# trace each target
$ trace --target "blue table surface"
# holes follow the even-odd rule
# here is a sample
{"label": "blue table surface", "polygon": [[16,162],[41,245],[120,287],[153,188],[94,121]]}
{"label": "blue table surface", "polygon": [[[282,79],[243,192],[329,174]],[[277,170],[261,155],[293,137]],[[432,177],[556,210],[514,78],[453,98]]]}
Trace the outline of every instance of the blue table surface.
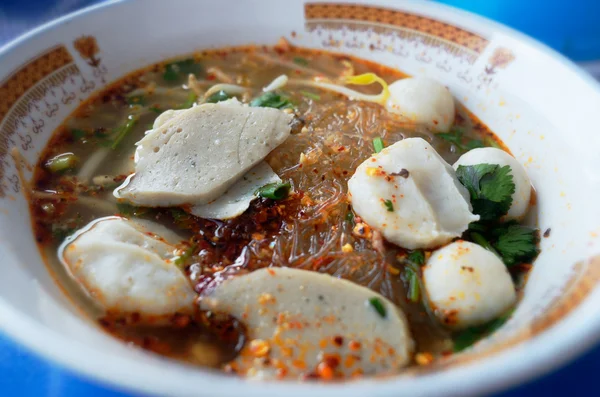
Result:
{"label": "blue table surface", "polygon": [[[41,397],[70,396],[126,397],[131,395],[115,389],[93,383],[73,373],[40,358],[0,334],[0,396],[37,396]],[[599,346],[556,372],[497,395],[502,397],[580,395],[598,395],[598,392],[592,392],[598,387],[595,377],[600,371],[600,346]],[[97,2],[97,0],[61,0],[57,1],[37,0],[0,0],[0,45],[30,28],[46,21],[77,9]],[[448,2],[457,4],[455,0]]]}

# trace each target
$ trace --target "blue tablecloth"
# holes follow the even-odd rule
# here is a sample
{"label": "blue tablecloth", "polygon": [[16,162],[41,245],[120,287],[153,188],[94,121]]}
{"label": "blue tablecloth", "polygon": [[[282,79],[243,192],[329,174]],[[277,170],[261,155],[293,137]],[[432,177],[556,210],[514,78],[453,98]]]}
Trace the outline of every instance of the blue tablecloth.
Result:
{"label": "blue tablecloth", "polygon": [[[131,395],[93,383],[40,358],[32,354],[22,347],[14,344],[0,333],[0,396],[10,397],[15,396],[58,397],[84,396],[107,397],[131,397]],[[600,371],[600,346],[568,366],[553,374],[498,395],[504,397],[579,395],[599,395],[595,378]],[[98,0],[62,0],[58,1],[38,0],[0,0],[0,45],[31,27],[79,8],[98,2]],[[445,1],[450,4],[458,1]],[[482,11],[479,6],[477,11]]]}

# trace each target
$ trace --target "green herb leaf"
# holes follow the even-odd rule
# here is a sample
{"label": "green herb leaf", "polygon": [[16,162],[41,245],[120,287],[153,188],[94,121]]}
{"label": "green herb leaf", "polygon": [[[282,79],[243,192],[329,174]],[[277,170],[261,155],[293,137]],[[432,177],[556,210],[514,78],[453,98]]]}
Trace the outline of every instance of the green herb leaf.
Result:
{"label": "green herb leaf", "polygon": [[150,209],[146,207],[139,207],[135,206],[125,203],[118,203],[116,204],[119,215],[126,217],[136,216],[140,216],[146,214]]}
{"label": "green herb leaf", "polygon": [[474,213],[480,215],[481,220],[494,220],[499,218],[507,213],[512,203],[512,195],[516,189],[510,167],[506,166],[501,167],[493,164],[478,164],[470,166],[459,166],[456,172],[458,179],[469,192]]}
{"label": "green herb leaf", "polygon": [[501,256],[487,240],[480,233],[474,232],[470,232],[471,239],[477,244],[490,251],[496,255],[501,258]]}
{"label": "green herb leaf", "polygon": [[116,138],[112,143],[110,147],[114,150],[118,147],[122,140],[132,131],[134,127],[137,122],[137,118],[135,117],[129,116],[128,120],[123,126],[119,127],[116,131],[118,133]]}
{"label": "green herb leaf", "polygon": [[136,96],[132,96],[126,97],[126,102],[130,105],[138,105],[142,106],[145,105],[145,97],[142,95],[134,95]]}
{"label": "green herb leaf", "polygon": [[384,148],[385,146],[382,138],[380,137],[376,137],[372,141],[375,153],[377,153],[381,152]]}
{"label": "green herb leaf", "polygon": [[282,183],[277,183],[271,183],[263,186],[257,190],[258,196],[275,200],[280,200],[287,197],[291,188],[290,182]]}
{"label": "green herb leaf", "polygon": [[59,243],[63,242],[66,238],[75,232],[76,228],[67,226],[68,225],[60,224],[52,224],[51,228],[51,232],[52,238],[55,242]]}
{"label": "green herb leaf", "polygon": [[288,98],[272,91],[269,91],[254,99],[250,103],[250,107],[268,107],[280,109],[289,108],[293,108],[292,104]]}
{"label": "green herb leaf", "polygon": [[180,256],[176,258],[174,262],[177,266],[181,267],[185,265],[193,255],[194,252],[197,246],[196,243],[185,250]]}
{"label": "green herb leaf", "polygon": [[477,139],[472,139],[464,143],[466,138],[464,137],[464,133],[462,129],[456,127],[448,133],[437,133],[436,136],[445,140],[450,143],[454,144],[459,150],[459,151],[463,152],[477,148],[481,148],[486,146],[483,140]]}
{"label": "green herb leaf", "polygon": [[539,230],[516,224],[510,224],[510,225],[494,229],[494,233],[498,235],[497,241],[494,244],[494,246],[503,259],[504,263],[509,267],[522,263],[529,263],[533,261],[539,253],[538,245],[539,239]]}
{"label": "green herb leaf", "polygon": [[169,212],[176,226],[182,229],[190,229],[194,226],[195,222],[195,218],[191,215],[183,210],[178,208],[170,208]]}
{"label": "green herb leaf", "polygon": [[80,140],[87,136],[87,132],[85,130],[79,129],[72,129],[71,132],[72,135],[75,140]]}
{"label": "green herb leaf", "polygon": [[373,297],[368,299],[369,303],[382,318],[386,318],[387,314],[386,308],[378,297]]}
{"label": "green herb leaf", "polygon": [[217,103],[231,98],[225,91],[221,90],[217,92],[216,92],[209,96],[206,100],[207,103]]}
{"label": "green herb leaf", "polygon": [[484,142],[480,140],[476,139],[473,139],[469,141],[465,145],[467,149],[470,150],[477,148],[481,148],[485,147]]}
{"label": "green herb leaf", "polygon": [[74,169],[79,163],[79,157],[72,153],[65,153],[56,156],[48,160],[45,164],[45,168],[49,170],[52,173],[61,173],[70,170]]}
{"label": "green herb leaf", "polygon": [[302,57],[294,57],[293,60],[293,62],[301,66],[307,66],[309,63],[310,62],[306,59]]}
{"label": "green herb leaf", "polygon": [[152,106],[148,109],[151,111],[158,114],[164,113],[162,112],[164,111],[157,106]]}
{"label": "green herb leaf", "polygon": [[453,144],[458,147],[462,152],[466,149],[465,144],[464,146],[462,142],[463,138],[463,132],[462,130],[458,128],[454,128],[454,129],[447,133],[439,133],[435,134],[436,136],[445,140]]}
{"label": "green herb leaf", "polygon": [[180,109],[186,109],[190,108],[195,104],[197,99],[197,95],[193,92],[190,92],[186,101],[177,108]]}
{"label": "green herb leaf", "polygon": [[354,213],[351,211],[350,211],[346,214],[345,218],[345,222],[346,221],[350,223],[354,223]]}
{"label": "green herb leaf", "polygon": [[390,201],[389,199],[384,201],[384,204],[387,209],[388,212],[393,212],[394,210],[393,204],[391,200]]}
{"label": "green herb leaf", "polygon": [[511,316],[514,310],[512,308],[509,312],[483,325],[474,327],[470,327],[457,333],[453,336],[454,348],[454,352],[459,352],[471,346],[476,342],[486,336],[489,335],[499,329]]}
{"label": "green herb leaf", "polygon": [[423,265],[425,261],[425,255],[423,251],[421,250],[414,250],[409,253],[407,257],[407,260],[419,266]]}
{"label": "green herb leaf", "polygon": [[190,73],[195,73],[199,71],[200,65],[195,62],[193,58],[183,60],[170,63],[165,66],[165,71],[163,75],[164,80],[169,81],[175,81],[180,79],[180,77],[184,76]]}
{"label": "green herb leaf", "polygon": [[420,291],[419,276],[416,270],[409,266],[408,265],[405,269],[406,278],[409,284],[407,296],[410,301],[417,304],[420,300]]}
{"label": "green herb leaf", "polygon": [[318,101],[322,98],[318,94],[307,91],[300,91],[301,94],[306,97],[315,101]]}

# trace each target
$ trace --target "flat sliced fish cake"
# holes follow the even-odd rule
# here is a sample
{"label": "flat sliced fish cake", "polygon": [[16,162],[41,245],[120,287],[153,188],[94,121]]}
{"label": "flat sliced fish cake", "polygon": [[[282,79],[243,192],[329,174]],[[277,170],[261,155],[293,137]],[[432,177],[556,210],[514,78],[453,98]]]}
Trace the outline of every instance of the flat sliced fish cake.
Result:
{"label": "flat sliced fish cake", "polygon": [[230,365],[237,373],[248,377],[269,379],[286,377],[298,379],[315,374],[327,377],[329,373],[336,378],[344,378],[359,374],[374,374],[391,373],[409,363],[414,345],[404,313],[386,298],[369,289],[345,280],[315,272],[289,268],[267,268],[254,271],[249,274],[228,279],[200,300],[200,309],[228,313],[246,324],[249,340],[240,354]]}
{"label": "flat sliced fish cake", "polygon": [[176,256],[176,247],[151,231],[153,229],[146,220],[145,226],[119,217],[107,217],[93,221],[64,242],[59,249],[59,259],[77,282],[99,306],[112,313],[138,313],[143,316],[159,316],[173,314],[177,312],[188,312],[192,311],[195,294],[189,282],[183,273],[172,261]]}
{"label": "flat sliced fish cake", "polygon": [[182,111],[174,111],[161,118],[156,127],[137,143],[135,173],[113,192],[115,196],[141,206],[177,206],[187,204],[199,205],[208,203],[218,198],[243,175],[262,160],[290,135],[290,122],[293,116],[277,109],[270,108],[250,107],[234,100],[213,104],[205,104]]}
{"label": "flat sliced fish cake", "polygon": [[258,198],[257,192],[260,187],[273,183],[278,183],[282,181],[279,177],[265,161],[261,161],[237,181],[219,198],[207,204],[191,206],[190,212],[194,215],[202,218],[219,219],[229,219],[240,215],[248,209],[252,201]]}

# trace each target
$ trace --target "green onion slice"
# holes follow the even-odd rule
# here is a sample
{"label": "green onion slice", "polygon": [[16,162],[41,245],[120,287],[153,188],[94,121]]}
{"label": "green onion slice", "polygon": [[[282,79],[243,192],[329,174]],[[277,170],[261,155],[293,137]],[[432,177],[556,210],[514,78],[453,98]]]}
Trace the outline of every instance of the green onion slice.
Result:
{"label": "green onion slice", "polygon": [[275,200],[279,200],[283,199],[287,197],[291,188],[290,182],[282,183],[275,183],[271,183],[263,186],[257,190],[257,194],[261,197]]}

